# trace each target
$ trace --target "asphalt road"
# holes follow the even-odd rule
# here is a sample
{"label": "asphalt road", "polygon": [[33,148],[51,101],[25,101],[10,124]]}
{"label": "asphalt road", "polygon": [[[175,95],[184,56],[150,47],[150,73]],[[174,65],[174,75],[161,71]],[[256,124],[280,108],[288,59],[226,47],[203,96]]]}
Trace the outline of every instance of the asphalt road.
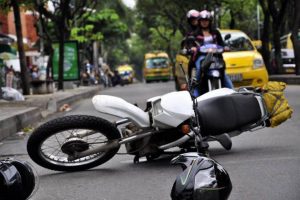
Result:
{"label": "asphalt road", "polygon": [[[229,151],[224,150],[217,142],[210,142],[210,148],[211,156],[226,168],[230,175],[233,187],[229,200],[300,200],[300,137],[299,133],[300,125],[300,86],[289,86],[286,90],[286,95],[294,111],[292,118],[277,128],[266,128],[253,132],[247,132],[237,137],[232,138],[234,147]],[[113,159],[102,165],[86,171],[71,173],[56,172],[39,167],[30,160],[24,151],[26,141],[13,138],[4,142],[9,144],[4,146],[9,152],[16,151],[17,158],[28,160],[38,172],[40,181],[38,190],[32,199],[41,200],[58,200],[62,199],[87,200],[93,199],[102,200],[165,200],[170,199],[170,193],[174,180],[181,170],[178,166],[171,166],[169,162],[172,156],[168,156],[152,162],[143,161],[137,164],[133,164],[133,156],[127,155],[116,155]],[[101,93],[121,97],[132,103],[136,103],[144,109],[148,98],[166,93],[174,90],[174,82],[167,83],[137,84],[121,87],[117,87],[102,91]],[[82,114],[99,115],[93,108],[90,98],[73,106],[71,111],[65,114]],[[109,120],[114,120],[117,118],[104,115],[100,115]],[[10,149],[17,143],[21,145],[16,149]],[[119,151],[124,153],[124,148]]]}

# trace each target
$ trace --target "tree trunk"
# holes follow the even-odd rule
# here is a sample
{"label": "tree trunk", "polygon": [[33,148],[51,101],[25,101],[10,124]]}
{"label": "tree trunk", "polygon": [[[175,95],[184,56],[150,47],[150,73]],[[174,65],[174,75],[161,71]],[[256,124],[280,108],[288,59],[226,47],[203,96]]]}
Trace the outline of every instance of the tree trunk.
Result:
{"label": "tree trunk", "polygon": [[47,80],[53,80],[53,76],[52,72],[53,66],[52,61],[54,53],[54,51],[52,47],[50,47],[50,52],[48,61],[46,70],[46,74]]}
{"label": "tree trunk", "polygon": [[29,95],[30,94],[29,77],[29,73],[27,67],[26,60],[23,43],[22,29],[21,24],[20,14],[19,5],[17,0],[11,0],[11,4],[13,8],[15,23],[16,32],[17,36],[17,41],[19,56],[21,72],[21,77],[23,94],[25,95]]}
{"label": "tree trunk", "polygon": [[282,63],[281,51],[280,38],[280,27],[279,27],[277,22],[273,19],[273,41],[274,47],[275,53],[274,51],[275,58],[275,62],[276,68],[275,72],[281,74],[283,72]]}
{"label": "tree trunk", "polygon": [[93,41],[93,62],[95,73],[98,74],[99,72],[98,60],[99,56],[99,45],[98,41]]}
{"label": "tree trunk", "polygon": [[56,22],[58,26],[59,30],[59,61],[58,80],[58,90],[63,90],[64,88],[64,83],[63,85],[64,79],[64,44],[67,37],[68,39],[70,33],[67,27],[69,10],[70,8],[69,9],[70,0],[64,0],[66,1],[61,1],[60,10],[61,8],[61,15],[56,18]]}
{"label": "tree trunk", "polygon": [[235,20],[234,14],[232,10],[230,10],[230,15],[231,19],[229,25],[230,29],[235,29],[235,23],[236,25]]}
{"label": "tree trunk", "polygon": [[64,89],[63,82],[64,63],[64,43],[65,41],[64,36],[63,25],[60,26],[60,30],[59,47],[59,58],[58,75],[58,90],[62,90]]}
{"label": "tree trunk", "polygon": [[269,37],[270,33],[269,29],[270,25],[270,16],[265,14],[263,25],[264,26],[262,36],[262,55],[267,69],[269,74],[273,74],[274,72],[273,66],[270,62],[270,48],[269,50],[270,39]]}
{"label": "tree trunk", "polygon": [[282,73],[283,69],[282,64],[281,49],[280,40],[280,36],[281,32],[280,31],[283,24],[283,20],[286,14],[286,11],[289,0],[281,1],[267,0],[268,4],[269,11],[272,17],[273,40],[275,52],[275,60],[277,71],[277,73]]}
{"label": "tree trunk", "polygon": [[300,4],[299,0],[294,0],[295,10],[294,15],[295,13],[294,20],[295,20],[293,24],[292,34],[291,38],[292,38],[293,45],[295,58],[296,69],[295,70],[296,75],[300,75],[300,34],[299,30],[300,26],[300,13],[298,12],[300,8]]}
{"label": "tree trunk", "polygon": [[[2,89],[2,81],[0,80],[0,101],[3,97],[2,92],[3,92]],[[0,75],[1,75],[3,75],[1,73],[0,71]],[[1,79],[3,78],[0,76],[0,78]],[[0,70],[1,70],[1,69],[0,68]]]}
{"label": "tree trunk", "polygon": [[273,74],[274,72],[273,66],[270,62],[270,52],[269,48],[270,40],[269,36],[270,34],[270,14],[268,9],[265,4],[264,0],[259,0],[259,2],[262,8],[264,15],[263,27],[262,38],[262,48],[261,52],[267,69],[269,74]]}

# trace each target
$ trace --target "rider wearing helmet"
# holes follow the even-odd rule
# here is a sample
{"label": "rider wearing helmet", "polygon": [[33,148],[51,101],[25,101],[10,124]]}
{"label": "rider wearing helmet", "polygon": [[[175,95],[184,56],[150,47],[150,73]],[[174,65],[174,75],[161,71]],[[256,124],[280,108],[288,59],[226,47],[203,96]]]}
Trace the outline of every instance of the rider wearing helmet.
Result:
{"label": "rider wearing helmet", "polygon": [[[196,35],[196,39],[199,45],[201,46],[205,44],[216,44],[224,47],[225,45],[220,32],[217,29],[213,28],[212,21],[213,21],[213,17],[211,13],[206,10],[204,10],[199,13],[199,23],[198,21],[199,26],[197,27],[199,27],[198,31]],[[201,61],[203,61],[205,57],[204,55],[200,55],[195,61],[196,69],[196,77],[198,81],[199,82],[200,82],[201,74]],[[229,77],[224,73],[224,81],[223,83],[225,87],[229,88],[233,88],[233,85]],[[199,91],[195,90],[194,94],[196,97],[200,95]],[[197,51],[197,47],[192,47],[191,50],[195,52]]]}

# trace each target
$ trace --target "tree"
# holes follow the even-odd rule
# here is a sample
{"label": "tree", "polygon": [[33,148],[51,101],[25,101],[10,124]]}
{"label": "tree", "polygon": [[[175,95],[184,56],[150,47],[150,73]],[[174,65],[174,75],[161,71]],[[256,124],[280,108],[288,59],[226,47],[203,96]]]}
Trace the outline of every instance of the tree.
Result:
{"label": "tree", "polygon": [[272,17],[272,27],[273,39],[275,63],[277,69],[277,73],[279,72],[280,74],[281,70],[282,63],[281,52],[280,37],[281,32],[280,31],[283,24],[284,17],[286,13],[286,10],[288,3],[291,0],[267,0],[269,12],[270,12],[270,16]]}
{"label": "tree", "polygon": [[[187,31],[186,14],[188,10],[192,9],[196,9],[200,10],[202,9],[198,6],[202,4],[194,2],[189,2],[181,0],[177,1],[166,0],[166,1],[151,0],[149,1],[138,1],[136,6],[137,8],[137,18],[140,18],[135,22],[137,22],[136,31],[142,40],[143,40],[148,44],[153,44],[151,45],[147,45],[146,51],[154,50],[153,48],[167,51],[173,61],[175,53],[178,49],[180,41],[183,37]],[[177,38],[176,43],[174,39],[174,38]],[[180,37],[177,35],[181,33]]]}
{"label": "tree", "polygon": [[30,93],[29,77],[29,73],[27,67],[24,49],[23,42],[22,28],[21,24],[20,11],[20,6],[23,5],[29,5],[31,1],[22,0],[24,1],[12,0],[1,0],[0,2],[1,8],[7,11],[9,11],[12,6],[13,9],[15,24],[17,39],[17,43],[19,56],[21,72],[21,79],[22,83],[21,85],[23,92],[24,95],[29,95]]}
{"label": "tree", "polygon": [[15,23],[17,38],[17,42],[19,55],[21,71],[21,75],[23,94],[25,95],[29,95],[30,93],[29,79],[29,75],[27,67],[26,60],[23,43],[22,29],[20,17],[20,12],[18,0],[11,0],[11,4],[13,8],[14,12]]}
{"label": "tree", "polygon": [[269,73],[274,73],[274,69],[272,67],[270,63],[270,31],[270,13],[266,3],[265,0],[259,0],[262,10],[264,14],[263,28],[262,39],[262,48],[261,50],[264,61],[266,65],[266,67]]}
{"label": "tree", "polygon": [[300,8],[300,4],[299,0],[294,0],[294,10],[295,8],[294,15],[294,20],[292,30],[292,36],[291,36],[293,44],[294,50],[295,59],[296,67],[296,75],[300,75],[300,30],[299,32],[300,26],[300,13],[298,12]]}
{"label": "tree", "polygon": [[[86,46],[91,46],[91,43],[100,42],[109,44],[110,48],[113,49],[115,43],[123,39],[128,29],[126,24],[122,22],[119,16],[114,9],[106,9],[106,8],[99,11],[94,12],[92,16],[91,14],[80,27],[74,27],[71,32],[71,38],[77,40]],[[116,48],[121,50],[120,45]],[[124,58],[124,52],[120,54],[122,54]],[[92,52],[89,53],[92,54]]]}
{"label": "tree", "polygon": [[[63,73],[64,51],[64,42],[70,38],[71,29],[78,20],[82,18],[84,14],[88,9],[91,13],[96,4],[96,1],[89,0],[85,1],[81,1],[63,0],[59,1],[53,0],[50,1],[46,0],[35,0],[34,3],[35,8],[43,18],[44,17],[47,19],[52,21],[54,26],[55,32],[59,41],[59,61],[58,86],[58,90],[63,90]],[[49,1],[53,4],[54,10],[52,11],[46,9]]]}
{"label": "tree", "polygon": [[220,9],[221,7],[219,20],[221,21],[221,26],[218,27],[223,28],[238,29],[243,31],[252,38],[257,38],[257,24],[256,20],[254,20],[256,17],[256,12],[254,12],[256,9],[256,1],[250,0],[252,1],[246,0],[223,0],[220,7]]}

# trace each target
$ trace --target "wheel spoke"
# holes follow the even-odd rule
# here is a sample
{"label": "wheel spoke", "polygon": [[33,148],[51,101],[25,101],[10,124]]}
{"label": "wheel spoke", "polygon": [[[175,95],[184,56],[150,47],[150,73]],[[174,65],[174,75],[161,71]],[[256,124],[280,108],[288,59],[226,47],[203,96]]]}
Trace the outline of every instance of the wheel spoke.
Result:
{"label": "wheel spoke", "polygon": [[[68,140],[76,138],[76,132],[84,131],[81,129],[73,129],[71,130],[67,130],[60,132],[56,133],[56,134],[51,136],[45,140],[41,147],[41,151],[44,157],[51,162],[54,162],[62,164],[75,165],[85,162],[92,162],[96,159],[102,156],[105,152],[98,153],[94,154],[81,158],[72,161],[68,161],[68,156],[66,153],[62,152],[62,147]],[[99,132],[94,132],[94,134],[90,135],[85,136],[87,137],[82,138],[78,138],[78,141],[83,141],[87,144],[89,149],[94,149],[98,147],[98,146],[106,143],[109,141],[106,136]],[[92,130],[84,130],[87,131],[94,131]]]}
{"label": "wheel spoke", "polygon": [[61,147],[61,143],[59,141],[57,137],[57,135],[55,135],[55,138],[60,147]]}

